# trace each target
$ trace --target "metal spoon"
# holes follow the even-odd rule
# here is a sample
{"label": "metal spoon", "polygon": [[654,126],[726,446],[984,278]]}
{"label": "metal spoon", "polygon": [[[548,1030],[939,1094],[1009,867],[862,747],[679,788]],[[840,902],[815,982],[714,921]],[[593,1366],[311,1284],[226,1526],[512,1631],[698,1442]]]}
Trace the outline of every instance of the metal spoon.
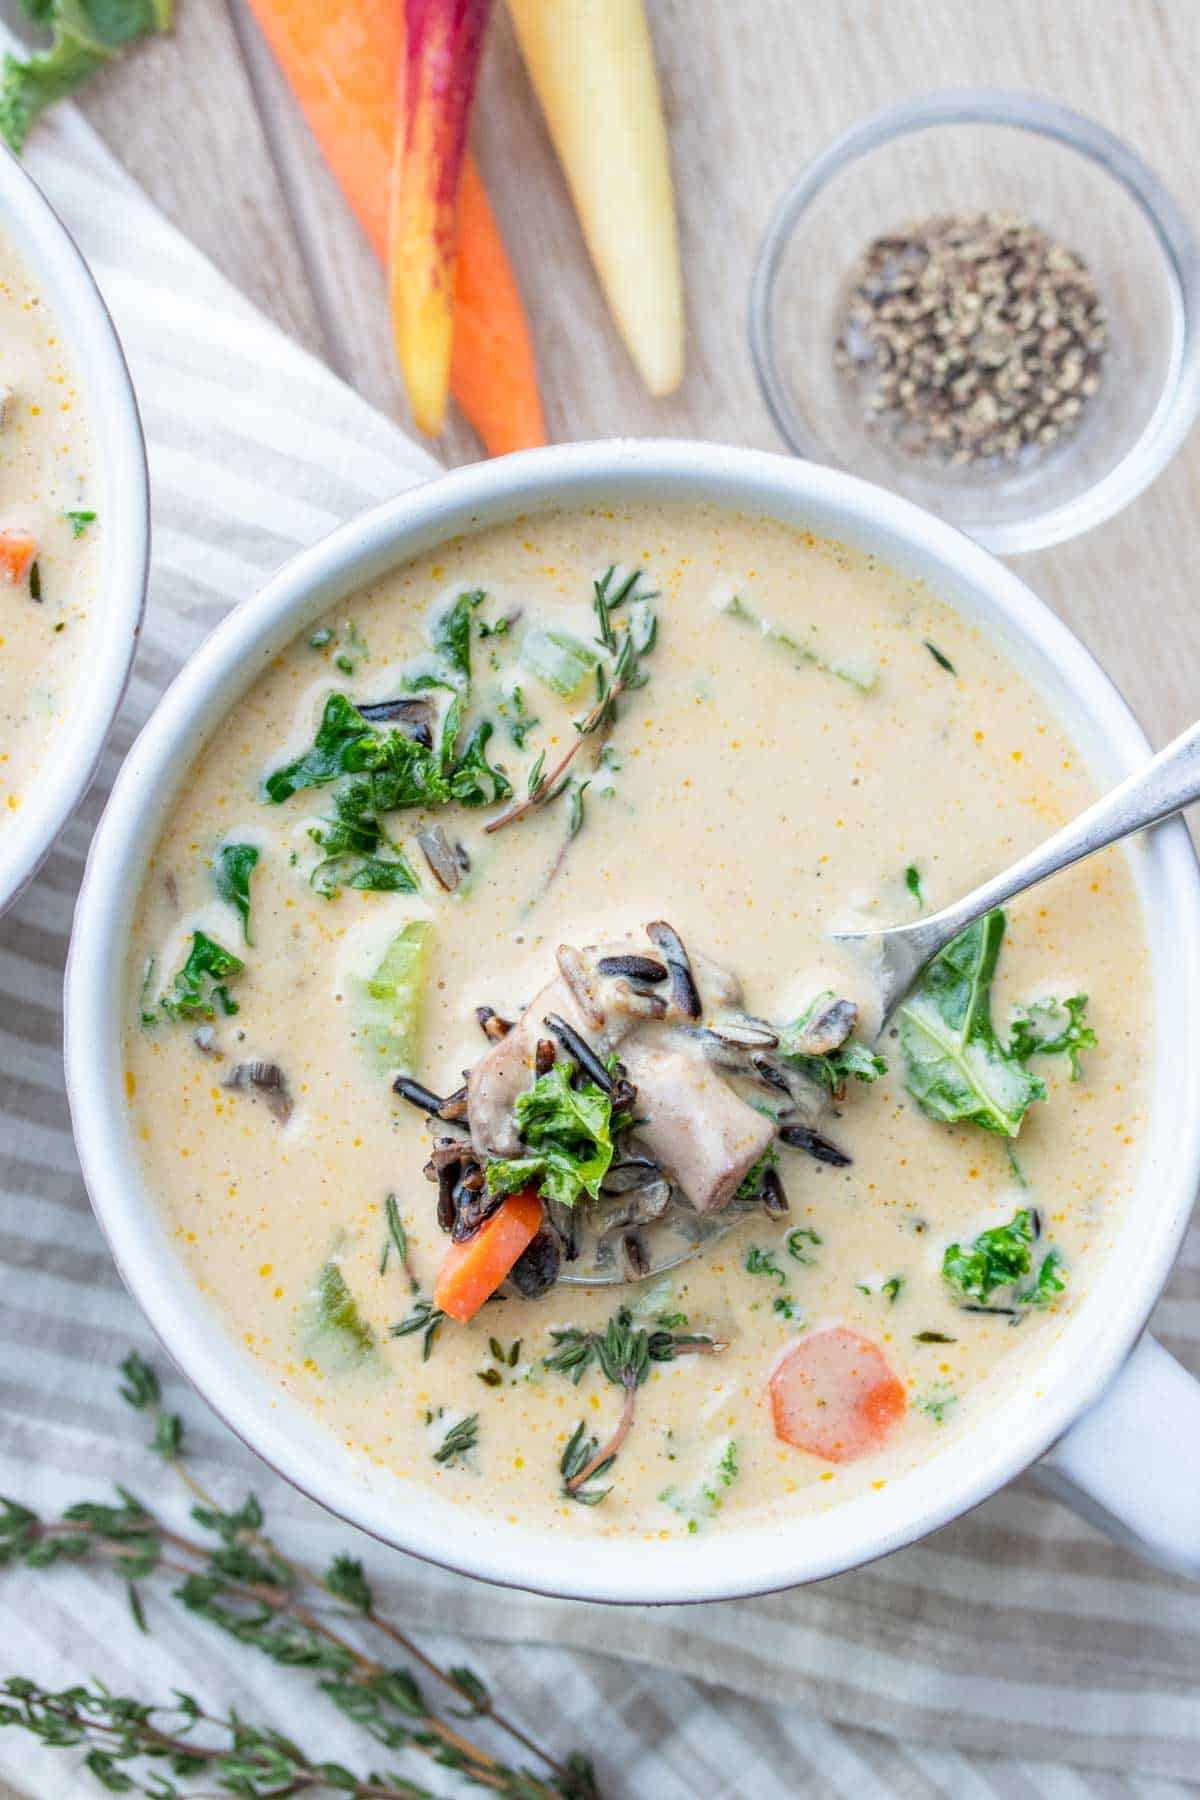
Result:
{"label": "metal spoon", "polygon": [[[1176,812],[1200,798],[1200,726],[1191,727],[1136,773],[1008,870],[980,886],[959,901],[913,923],[878,930],[834,932],[829,935],[840,944],[871,952],[879,959],[876,973],[882,1008],[880,1031],[884,1028],[926,966],[957,935],[990,910],[1097,851]],[[688,1215],[682,1206],[675,1215],[676,1230],[660,1232],[645,1226],[650,1264],[644,1280],[663,1275],[706,1249],[730,1228],[737,1214]],[[560,1280],[570,1285],[626,1285],[626,1280],[616,1260],[602,1264],[585,1254],[576,1265],[564,1265]]]}
{"label": "metal spoon", "polygon": [[832,932],[834,942],[871,952],[879,958],[876,974],[882,1009],[881,1031],[930,961],[959,934],[987,912],[1091,854],[1157,822],[1200,799],[1200,723],[1181,734],[1146,765],[1012,867],[936,913],[908,924],[877,930]]}

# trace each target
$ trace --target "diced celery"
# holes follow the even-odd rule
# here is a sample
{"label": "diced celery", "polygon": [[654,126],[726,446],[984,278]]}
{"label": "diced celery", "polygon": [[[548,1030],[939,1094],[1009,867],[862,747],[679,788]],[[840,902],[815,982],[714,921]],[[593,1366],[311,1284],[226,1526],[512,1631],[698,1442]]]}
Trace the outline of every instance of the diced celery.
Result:
{"label": "diced celery", "polygon": [[382,958],[372,975],[355,983],[362,1047],[381,1073],[413,1072],[418,1058],[422,1005],[423,959],[430,926],[428,920],[418,919],[407,922],[391,939]]}
{"label": "diced celery", "polygon": [[559,696],[568,698],[574,695],[599,664],[599,653],[588,644],[564,632],[536,629],[524,633],[519,660],[528,672]]}
{"label": "diced celery", "polygon": [[338,1263],[331,1259],[322,1265],[311,1297],[310,1318],[310,1335],[323,1365],[333,1372],[343,1372],[362,1364],[375,1350],[375,1334],[370,1324],[363,1317]]}

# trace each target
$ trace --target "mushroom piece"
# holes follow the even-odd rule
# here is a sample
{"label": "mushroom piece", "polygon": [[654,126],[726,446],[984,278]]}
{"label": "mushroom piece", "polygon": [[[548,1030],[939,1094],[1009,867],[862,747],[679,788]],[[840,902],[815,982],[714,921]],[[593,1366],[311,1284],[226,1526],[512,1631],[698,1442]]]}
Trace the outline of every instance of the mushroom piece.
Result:
{"label": "mushroom piece", "polygon": [[639,1090],[638,1136],[647,1154],[676,1185],[698,1213],[718,1211],[731,1200],[752,1166],[762,1156],[775,1136],[775,1124],[739,1097],[702,1057],[680,1049],[654,1047],[634,1039],[623,1052],[630,1077]]}
{"label": "mushroom piece", "polygon": [[249,1091],[253,1097],[261,1097],[275,1120],[280,1124],[286,1124],[294,1110],[286,1076],[277,1064],[261,1061],[239,1063],[231,1072],[222,1085],[229,1091]]}
{"label": "mushroom piece", "polygon": [[376,702],[358,703],[357,710],[364,719],[375,724],[388,723],[395,724],[402,733],[428,749],[433,744],[433,728],[436,721],[436,706],[427,698],[400,697],[395,699]]}
{"label": "mushroom piece", "polygon": [[788,1045],[790,1053],[819,1056],[831,1054],[845,1043],[855,1028],[858,1017],[858,1007],[853,1001],[828,993],[815,1003],[797,1038]]}
{"label": "mushroom piece", "polygon": [[458,888],[463,871],[458,858],[441,825],[434,825],[417,833],[417,841],[435,878],[444,891],[453,892]]}
{"label": "mushroom piece", "polygon": [[538,1298],[552,1287],[558,1278],[563,1253],[562,1242],[557,1231],[551,1226],[544,1224],[510,1270],[508,1279],[520,1294],[527,1299]]}

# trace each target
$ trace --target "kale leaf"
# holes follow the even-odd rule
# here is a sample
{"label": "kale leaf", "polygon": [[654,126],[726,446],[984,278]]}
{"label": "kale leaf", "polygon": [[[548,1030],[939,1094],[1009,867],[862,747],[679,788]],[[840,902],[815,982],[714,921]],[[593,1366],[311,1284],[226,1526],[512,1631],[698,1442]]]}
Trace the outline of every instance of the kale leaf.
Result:
{"label": "kale leaf", "polygon": [[485,719],[478,724],[468,740],[461,757],[450,775],[450,791],[453,798],[463,805],[474,807],[485,806],[512,797],[512,786],[503,770],[489,764],[486,747],[494,732],[491,720]]}
{"label": "kale leaf", "polygon": [[1062,1001],[1051,999],[1034,1002],[1014,1014],[1011,1025],[1010,1052],[1024,1063],[1033,1055],[1065,1054],[1069,1057],[1072,1082],[1082,1078],[1081,1052],[1095,1048],[1097,1041],[1095,1031],[1083,1022],[1089,1000],[1087,995],[1079,994]]}
{"label": "kale leaf", "polygon": [[268,776],[265,785],[266,798],[279,805],[300,790],[330,783],[343,775],[363,769],[362,756],[372,752],[379,736],[344,694],[334,693],[328,696],[313,745],[299,758]]}
{"label": "kale leaf", "polygon": [[109,61],[140,38],[168,30],[172,22],[172,0],[23,0],[24,9],[34,21],[53,30],[52,42],[47,49],[33,53],[25,60],[6,54],[0,76],[0,130],[13,152],[19,154],[34,122],[46,108],[69,96]]}
{"label": "kale leaf", "polygon": [[944,1122],[972,1122],[987,1130],[1014,1138],[1031,1102],[1046,1099],[1045,1084],[1027,1071],[1020,1057],[1001,1043],[991,1018],[991,986],[1005,930],[1005,915],[998,908],[960,934],[930,965],[898,1013],[900,1039],[908,1063],[907,1089],[928,1116]]}
{"label": "kale leaf", "polygon": [[[342,886],[360,890],[419,893],[419,884],[407,861],[390,845],[375,814],[375,786],[370,780],[354,779],[334,797],[335,817],[310,828],[309,836],[325,855],[309,877],[313,888],[325,898],[334,898]],[[386,847],[394,852],[389,857],[379,854]]]}
{"label": "kale leaf", "polygon": [[613,1157],[611,1097],[587,1079],[572,1087],[574,1063],[557,1062],[517,1099],[514,1110],[515,1123],[529,1153],[523,1157],[489,1162],[486,1177],[490,1193],[508,1194],[528,1185],[536,1185],[544,1197],[571,1207],[585,1191],[596,1199]]}
{"label": "kale leaf", "polygon": [[415,875],[384,833],[381,815],[408,808],[436,809],[454,802],[471,807],[487,806],[511,797],[512,787],[503,769],[488,762],[487,746],[495,728],[487,718],[476,726],[460,756],[457,743],[470,692],[471,613],[485,596],[479,589],[461,594],[431,627],[431,656],[403,680],[408,691],[441,690],[448,694],[435,748],[396,729],[381,729],[367,719],[344,693],[329,695],[312,746],[299,757],[268,775],[264,789],[267,800],[279,805],[300,791],[344,780],[334,801],[334,816],[311,828],[310,836],[325,855],[310,879],[319,892],[331,898],[341,887],[408,892],[420,891]]}
{"label": "kale leaf", "polygon": [[241,973],[245,967],[242,961],[202,931],[193,932],[191,947],[187,959],[175,976],[172,989],[160,997],[159,1004],[163,1013],[170,1019],[190,1018],[212,1021],[219,1011],[228,1017],[238,1013],[238,1004],[228,992],[227,982]]}
{"label": "kale leaf", "polygon": [[259,859],[259,847],[246,843],[225,843],[218,850],[214,871],[217,888],[221,898],[236,909],[241,918],[245,943],[252,943],[249,923],[250,903],[250,879]]}
{"label": "kale leaf", "polygon": [[470,644],[471,640],[471,614],[485,598],[484,590],[472,590],[460,594],[455,601],[439,618],[432,629],[431,638],[434,654],[445,667],[454,685],[468,686],[471,678]]}
{"label": "kale leaf", "polygon": [[1047,1306],[1066,1289],[1066,1277],[1060,1253],[1052,1248],[1043,1259],[1031,1286],[1018,1287],[1034,1270],[1033,1246],[1040,1232],[1036,1215],[1028,1209],[1018,1209],[1010,1223],[981,1232],[969,1249],[956,1242],[949,1245],[943,1256],[942,1279],[966,1302],[986,1309],[998,1289],[1010,1289],[1012,1305],[999,1311]]}

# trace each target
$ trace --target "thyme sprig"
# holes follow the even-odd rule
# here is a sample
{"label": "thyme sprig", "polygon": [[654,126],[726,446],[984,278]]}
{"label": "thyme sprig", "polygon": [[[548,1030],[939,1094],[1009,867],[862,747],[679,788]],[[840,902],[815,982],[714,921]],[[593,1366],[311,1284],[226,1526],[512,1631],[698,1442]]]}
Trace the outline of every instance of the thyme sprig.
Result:
{"label": "thyme sprig", "polygon": [[635,1421],[637,1391],[646,1381],[654,1364],[668,1362],[683,1354],[715,1354],[727,1347],[707,1333],[681,1333],[658,1322],[652,1330],[635,1324],[631,1309],[622,1306],[609,1320],[603,1332],[570,1327],[550,1332],[555,1348],[542,1362],[545,1369],[567,1375],[576,1386],[593,1365],[623,1393],[622,1411],[611,1436],[603,1443],[588,1434],[584,1422],[580,1420],[559,1461],[564,1493],[570,1498],[588,1506],[598,1504],[612,1488],[596,1486],[611,1468]]}
{"label": "thyme sprig", "polygon": [[[141,1793],[151,1800],[172,1800],[184,1793],[170,1777],[202,1777],[219,1782],[220,1791],[247,1800],[279,1800],[306,1793],[339,1793],[353,1800],[439,1800],[436,1794],[395,1771],[378,1770],[359,1776],[341,1763],[315,1759],[293,1739],[271,1728],[249,1722],[233,1709],[224,1715],[206,1711],[192,1695],[177,1691],[169,1701],[147,1702],[113,1692],[97,1680],[55,1691],[29,1678],[13,1676],[0,1684],[0,1728],[22,1728],[49,1748],[85,1748],[84,1767],[111,1793]],[[542,1783],[515,1773],[515,1782],[502,1783],[467,1769],[459,1770],[470,1779],[511,1800],[522,1800],[549,1792]],[[417,1740],[414,1733],[399,1733],[364,1710],[359,1720],[385,1749],[407,1748]]]}
{"label": "thyme sprig", "polygon": [[[507,1800],[599,1800],[595,1778],[587,1759],[577,1754],[557,1761],[497,1708],[485,1684],[470,1668],[443,1668],[377,1610],[367,1575],[358,1559],[337,1555],[323,1575],[286,1556],[265,1533],[262,1509],[252,1494],[237,1509],[223,1509],[184,1466],[182,1420],[164,1410],[154,1369],[133,1353],[122,1364],[121,1396],[134,1408],[155,1418],[151,1448],[174,1468],[193,1495],[192,1519],[207,1536],[201,1541],[176,1532],[128,1490],[118,1487],[116,1503],[78,1502],[50,1521],[12,1500],[0,1500],[0,1565],[45,1571],[61,1561],[95,1557],[127,1580],[134,1619],[146,1629],[139,1584],[161,1574],[179,1578],[172,1596],[190,1612],[280,1665],[310,1672],[333,1705],[388,1750],[413,1749]],[[426,1800],[427,1791],[397,1775],[360,1775],[312,1760],[280,1735],[237,1718],[206,1715],[189,1700],[184,1706],[218,1735],[198,1751],[187,1741],[186,1718],[166,1733],[154,1721],[168,1708],[110,1694],[100,1684],[53,1693],[15,1676],[3,1690],[13,1704],[0,1703],[0,1725],[21,1726],[53,1744],[89,1746],[85,1765],[114,1791],[139,1791],[161,1800],[181,1793],[161,1772],[150,1775],[152,1786],[126,1782],[121,1766],[142,1759],[166,1764],[172,1774],[220,1776],[223,1791],[263,1800],[325,1788],[372,1800]],[[410,1668],[389,1666],[364,1652],[328,1617],[315,1612],[309,1595],[319,1595],[396,1646],[468,1710],[445,1717],[429,1703]],[[545,1776],[512,1766],[474,1742],[452,1721],[482,1716],[546,1765]]]}
{"label": "thyme sprig", "polygon": [[418,1332],[423,1334],[422,1361],[428,1361],[430,1357],[445,1315],[429,1298],[417,1298],[412,1308],[405,1318],[390,1326],[388,1334],[392,1337],[403,1337]]}
{"label": "thyme sprig", "polygon": [[[491,834],[549,803],[566,789],[565,774],[587,738],[603,741],[617,720],[617,702],[623,694],[644,686],[649,677],[641,662],[653,649],[657,639],[657,619],[649,603],[657,593],[642,591],[640,570],[619,579],[615,564],[594,585],[593,604],[597,617],[598,640],[612,659],[596,668],[596,701],[583,719],[574,722],[575,737],[555,764],[547,771],[543,751],[531,771],[527,795],[485,826],[485,833]],[[630,615],[615,627],[612,617],[615,608],[631,602]]]}

